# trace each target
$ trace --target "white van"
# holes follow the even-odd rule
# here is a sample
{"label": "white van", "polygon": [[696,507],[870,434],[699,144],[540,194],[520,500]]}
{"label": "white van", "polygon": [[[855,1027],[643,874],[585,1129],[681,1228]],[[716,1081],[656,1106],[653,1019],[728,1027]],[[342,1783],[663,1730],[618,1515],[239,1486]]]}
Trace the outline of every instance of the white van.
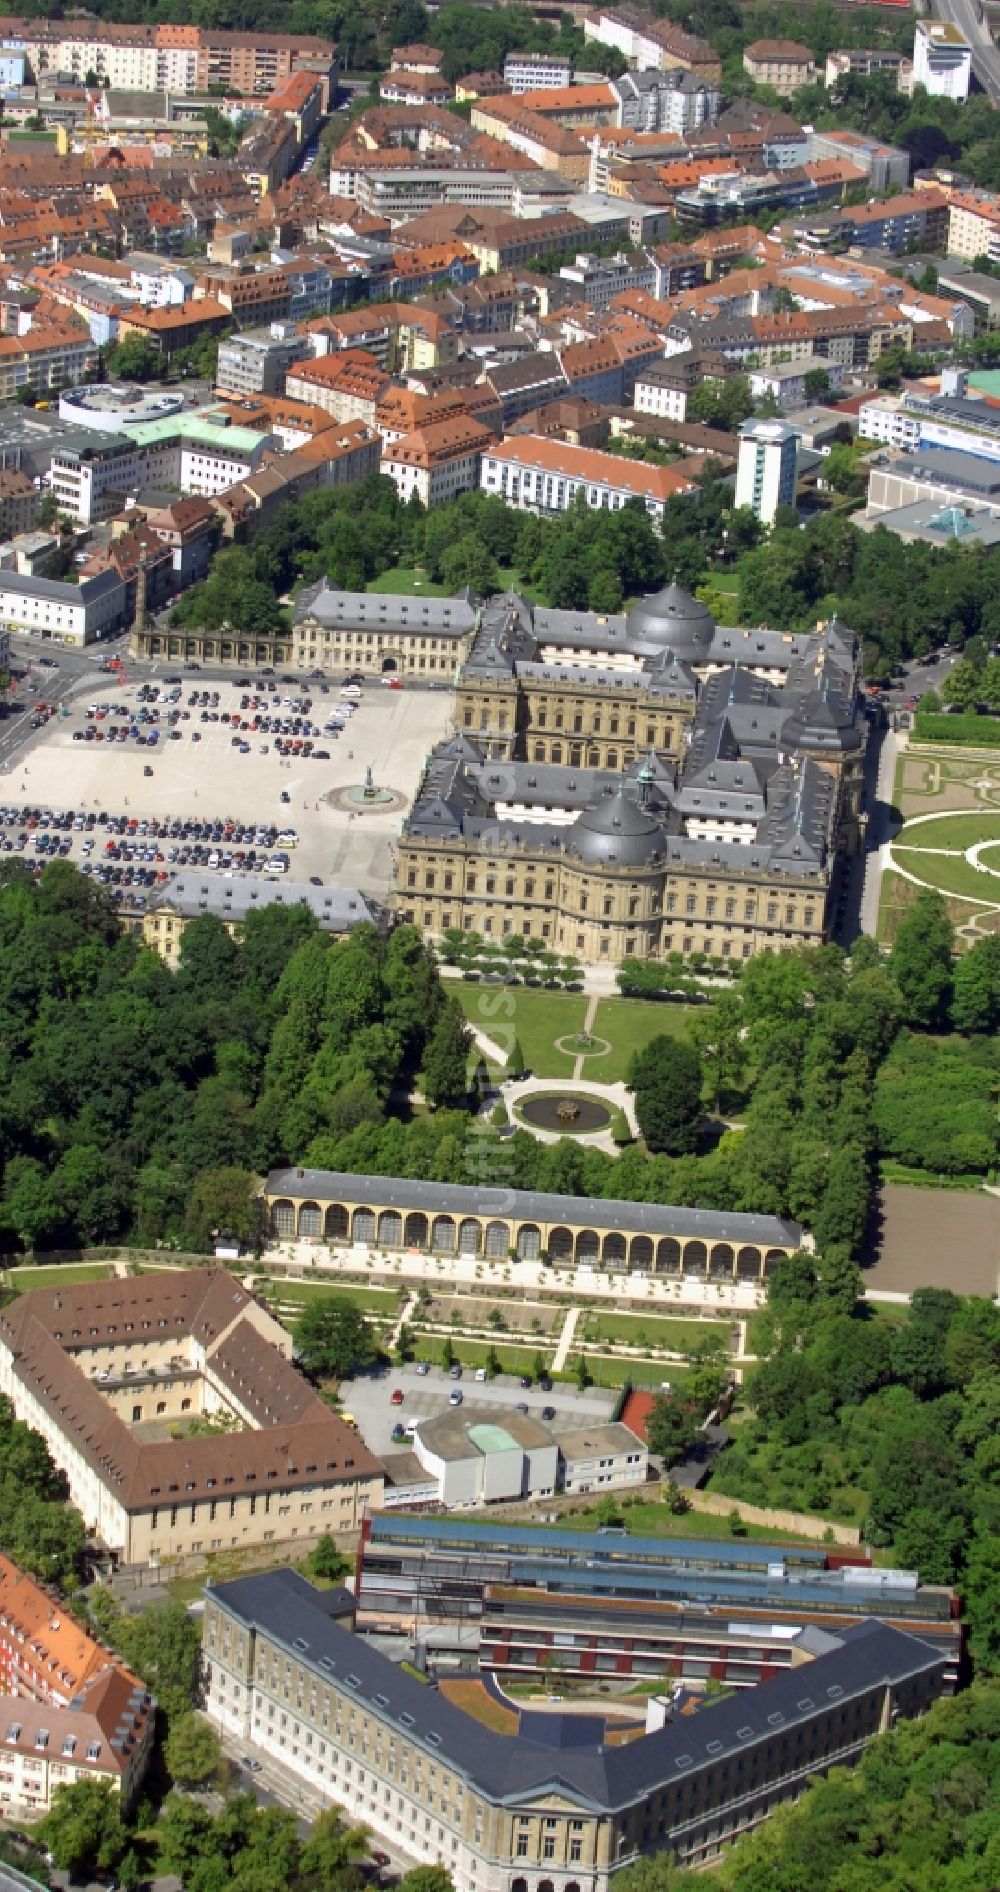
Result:
{"label": "white van", "polygon": [[276,853],[269,857],[264,870],[267,875],[278,876],[287,873],[289,865],[288,857],[284,854]]}
{"label": "white van", "polygon": [[355,703],[360,702],[362,696],[362,692],[360,687],[356,685],[346,685],[341,688],[340,695],[342,700]]}

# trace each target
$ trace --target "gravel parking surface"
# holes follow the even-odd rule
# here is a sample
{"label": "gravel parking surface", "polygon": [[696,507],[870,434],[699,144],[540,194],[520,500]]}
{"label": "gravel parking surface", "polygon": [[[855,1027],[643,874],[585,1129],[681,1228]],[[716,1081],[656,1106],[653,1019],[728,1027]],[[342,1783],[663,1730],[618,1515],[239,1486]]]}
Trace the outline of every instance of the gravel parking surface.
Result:
{"label": "gravel parking surface", "polygon": [[[400,812],[347,814],[330,807],[324,798],[341,787],[362,783],[370,765],[374,780],[412,799],[428,752],[450,726],[451,695],[369,687],[339,734],[324,727],[341,709],[339,686],[269,679],[266,693],[178,671],[180,693],[173,702],[164,700],[178,684],[132,672],[124,684],[100,675],[72,700],[68,716],[58,714],[34,734],[29,749],[0,767],[0,804],[87,814],[100,811],[130,819],[235,821],[296,831],[288,876],[295,881],[317,876],[327,885],[353,885],[382,896],[390,884],[393,841],[399,830]],[[276,743],[296,739],[328,753],[323,760],[301,752],[282,757]],[[129,731],[136,726],[144,736],[158,729],[158,743],[107,739],[110,729]],[[267,717],[284,729],[237,729],[222,716],[247,721]],[[294,701],[310,704],[297,718],[320,733],[293,736]],[[70,834],[70,857],[78,863],[87,858],[81,833]],[[32,683],[38,700],[45,699],[46,677],[39,671]],[[166,718],[177,710],[174,740]],[[138,723],[142,708],[159,719]],[[259,706],[240,707],[247,696],[257,697]],[[144,702],[140,694],[153,688],[155,700]],[[103,851],[104,836],[98,833],[97,854]],[[7,839],[18,827],[7,825]]]}

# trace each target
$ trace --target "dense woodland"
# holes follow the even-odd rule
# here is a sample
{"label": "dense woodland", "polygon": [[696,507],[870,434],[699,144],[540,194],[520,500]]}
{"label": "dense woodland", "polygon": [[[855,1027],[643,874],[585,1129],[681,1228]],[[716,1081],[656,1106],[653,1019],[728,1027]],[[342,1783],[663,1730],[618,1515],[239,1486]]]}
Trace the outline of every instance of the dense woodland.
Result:
{"label": "dense woodland", "polygon": [[423,566],[428,579],[454,594],[467,585],[483,596],[512,582],[548,606],[609,611],[671,579],[699,591],[723,621],[803,629],[836,614],[862,637],[867,674],[884,679],[900,661],[947,645],[964,649],[977,672],[1000,637],[1000,560],[975,547],[908,545],[882,527],[864,534],[837,511],[817,515],[801,530],[791,516],[766,535],[748,508],[733,509],[731,488],[710,473],[697,482],[697,492],[667,501],[661,530],[638,501],[615,513],[592,511],[580,500],[561,518],[545,519],[511,509],[500,498],[472,493],[427,512],[416,498],[402,505],[391,481],[378,475],[355,487],[313,494],[280,510],[273,526],[245,546],[221,551],[206,582],[190,589],[172,610],[174,624],[217,628],[227,624],[247,634],[273,633],[280,596],[325,573],[346,590],[358,590],[396,566]]}

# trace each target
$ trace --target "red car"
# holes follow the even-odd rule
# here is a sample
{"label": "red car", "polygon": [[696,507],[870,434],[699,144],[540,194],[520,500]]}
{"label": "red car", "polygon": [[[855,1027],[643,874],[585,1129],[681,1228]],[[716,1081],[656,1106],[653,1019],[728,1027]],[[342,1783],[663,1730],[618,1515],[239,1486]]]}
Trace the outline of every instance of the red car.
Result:
{"label": "red car", "polygon": [[390,1403],[394,1406],[401,1406],[404,1402],[404,1394],[401,1388],[397,1388],[392,1391]]}

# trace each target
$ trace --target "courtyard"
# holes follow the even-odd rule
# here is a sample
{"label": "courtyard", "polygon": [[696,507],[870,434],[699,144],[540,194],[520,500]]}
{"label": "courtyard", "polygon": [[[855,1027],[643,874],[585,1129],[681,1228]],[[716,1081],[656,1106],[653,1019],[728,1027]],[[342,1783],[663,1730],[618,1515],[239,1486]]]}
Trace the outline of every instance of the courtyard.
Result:
{"label": "courtyard", "polygon": [[515,1040],[520,1044],[526,1066],[537,1079],[576,1080],[602,1086],[622,1083],[633,1055],[657,1035],[686,1036],[690,1020],[705,1009],[699,1005],[637,999],[449,980],[448,991],[458,1000],[471,1026],[501,1052],[505,1063]]}

